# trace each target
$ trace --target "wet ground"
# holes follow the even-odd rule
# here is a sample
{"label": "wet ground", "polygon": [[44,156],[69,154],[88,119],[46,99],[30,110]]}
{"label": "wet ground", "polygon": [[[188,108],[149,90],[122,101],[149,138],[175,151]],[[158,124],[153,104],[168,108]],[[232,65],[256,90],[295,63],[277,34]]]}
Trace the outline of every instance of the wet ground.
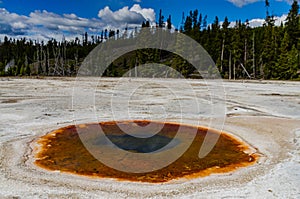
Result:
{"label": "wet ground", "polygon": [[[47,171],[34,165],[33,150],[36,146],[33,141],[49,132],[59,128],[74,124],[74,114],[76,114],[76,122],[83,123],[91,121],[91,114],[83,111],[79,114],[72,106],[72,99],[74,82],[74,78],[38,79],[0,79],[0,198],[10,198],[14,197],[27,198],[114,198],[118,197],[149,198],[189,197],[222,198],[259,198],[300,198],[300,82],[268,81],[224,82],[226,99],[218,99],[226,102],[226,118],[223,130],[232,134],[259,150],[262,156],[255,165],[225,174],[216,174],[205,177],[178,180],[158,185],[133,182],[117,182],[111,179],[91,179],[54,171]],[[110,98],[118,79],[107,78],[100,81],[97,88],[102,97],[96,99],[95,106],[89,107],[97,112],[97,119],[101,121],[111,120],[110,109],[105,106],[110,104]],[[210,110],[203,107],[202,111],[195,113],[185,109],[179,116],[175,107],[168,107],[171,112],[164,118],[170,121],[177,121],[181,115],[182,123],[193,124],[210,125],[213,114],[207,117]],[[153,92],[147,92],[149,99],[155,98],[154,105],[172,102],[174,96],[153,82]],[[196,80],[188,80],[201,104],[209,104],[207,97],[207,88],[204,82]],[[187,104],[194,96],[182,89],[182,101]],[[155,114],[160,110],[152,109],[142,113],[143,120]],[[176,84],[181,89],[181,80],[171,80],[161,80],[167,88],[167,84]],[[90,87],[95,79],[87,79],[80,84],[83,89]],[[145,102],[139,99],[140,95],[138,91],[134,99],[134,105],[144,105]],[[139,117],[142,109],[138,108],[130,114]],[[128,80],[129,85],[144,79]],[[214,80],[206,83],[214,86]],[[147,89],[151,88],[151,83]]]}

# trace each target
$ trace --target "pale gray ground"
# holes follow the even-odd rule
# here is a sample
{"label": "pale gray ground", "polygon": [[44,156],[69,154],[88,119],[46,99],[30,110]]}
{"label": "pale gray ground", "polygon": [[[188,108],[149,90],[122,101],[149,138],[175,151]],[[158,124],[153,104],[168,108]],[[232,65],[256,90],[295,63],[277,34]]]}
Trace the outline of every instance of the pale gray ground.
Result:
{"label": "pale gray ground", "polygon": [[[180,198],[300,198],[300,82],[268,82],[264,81],[240,82],[224,82],[226,94],[226,109],[227,115],[223,129],[243,139],[256,148],[262,153],[262,157],[256,165],[223,175],[216,175],[190,180],[179,180],[164,184],[155,184],[122,182],[106,179],[95,180],[57,172],[49,172],[36,167],[32,164],[31,141],[57,128],[73,124],[72,94],[74,82],[74,78],[51,79],[13,79],[1,78],[0,83],[0,198],[123,198],[167,198],[171,197]],[[107,78],[100,81],[96,92],[102,93],[101,97],[96,98],[95,110],[100,121],[109,120],[111,114],[109,109],[111,94],[118,79]],[[156,84],[153,84],[153,92],[148,93],[150,99],[154,99],[151,105],[160,105],[168,101],[172,101],[174,97]],[[200,116],[200,124],[209,125],[208,110],[203,105],[203,111],[195,115],[183,110],[183,123],[197,124]],[[209,104],[207,96],[207,88],[204,83],[197,80],[188,80],[196,93],[198,99],[201,104]],[[176,108],[168,107],[172,111],[166,116],[166,120],[175,121],[179,114]],[[180,90],[182,80],[170,80],[160,81],[166,86],[170,84],[176,84]],[[81,118],[75,118],[79,121],[86,122],[90,121],[91,115],[82,112]],[[183,103],[189,103],[189,99],[193,97],[190,93],[183,90]],[[87,79],[81,84],[81,88],[88,88],[95,79]],[[143,111],[143,118],[151,117],[157,109]],[[139,92],[136,93],[133,105],[143,105],[143,101],[139,101]],[[138,109],[130,113],[135,117],[139,116],[137,112],[142,110]],[[127,81],[133,85],[138,81],[145,81],[142,79]],[[214,80],[207,84],[215,84]],[[93,104],[90,108],[94,110]]]}

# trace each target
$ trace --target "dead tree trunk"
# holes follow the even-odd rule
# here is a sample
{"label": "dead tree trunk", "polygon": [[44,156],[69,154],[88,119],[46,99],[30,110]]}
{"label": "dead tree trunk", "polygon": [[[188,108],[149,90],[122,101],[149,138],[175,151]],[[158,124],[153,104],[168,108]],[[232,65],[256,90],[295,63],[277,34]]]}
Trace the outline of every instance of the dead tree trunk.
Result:
{"label": "dead tree trunk", "polygon": [[222,73],[223,71],[223,67],[224,53],[225,43],[225,39],[223,38],[222,46],[221,57],[221,68],[220,69]]}

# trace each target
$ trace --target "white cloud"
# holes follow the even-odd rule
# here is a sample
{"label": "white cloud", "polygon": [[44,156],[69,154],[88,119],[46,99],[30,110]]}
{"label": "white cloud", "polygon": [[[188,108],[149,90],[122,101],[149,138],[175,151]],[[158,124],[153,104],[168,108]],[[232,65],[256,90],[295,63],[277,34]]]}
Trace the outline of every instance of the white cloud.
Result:
{"label": "white cloud", "polygon": [[282,2],[286,2],[291,5],[292,5],[293,1],[294,0],[277,0],[275,1]]}
{"label": "white cloud", "polygon": [[[253,28],[255,27],[259,27],[263,26],[264,22],[265,24],[265,19],[257,18],[258,19],[253,19],[249,20],[249,26]],[[287,14],[283,14],[282,16],[276,16],[274,17],[275,21],[275,26],[280,26],[282,22],[284,24],[285,24],[287,16]],[[232,28],[236,26],[236,21],[231,21],[233,22],[230,22],[229,28]],[[220,23],[220,26],[222,26],[223,22],[222,20]]]}
{"label": "white cloud", "polygon": [[27,24],[26,24],[22,22],[15,22],[11,24],[12,28],[17,29],[23,29],[27,28]]}
{"label": "white cloud", "polygon": [[275,25],[280,26],[282,22],[284,25],[285,23],[287,18],[287,14],[285,14],[279,17],[275,17],[276,21],[275,20]]}
{"label": "white cloud", "polygon": [[75,14],[71,14],[59,15],[51,12],[43,11],[35,11],[29,14],[29,16],[19,15],[15,13],[9,13],[6,9],[2,8],[0,10],[0,34],[5,34],[9,36],[15,36],[19,35],[24,36],[34,37],[40,33],[46,33],[51,32],[50,36],[54,34],[62,35],[63,33],[72,34],[80,34],[84,32],[90,28],[96,29],[97,27],[99,32],[101,31],[100,28],[105,25],[98,19],[89,19],[77,17]]}
{"label": "white cloud", "polygon": [[[263,0],[228,0],[226,1],[230,2],[236,6],[241,8],[242,7],[246,5],[251,4],[256,2],[265,1]],[[282,2],[286,2],[291,5],[293,2],[293,0],[277,0],[275,1]]]}
{"label": "white cloud", "polygon": [[133,11],[130,11],[128,6],[123,7],[123,8],[118,10],[114,12],[107,6],[105,8],[100,10],[98,16],[100,18],[106,23],[115,24],[122,23],[137,24],[141,24],[145,19],[141,14]]}
{"label": "white cloud", "polygon": [[261,1],[264,1],[262,0],[226,0],[232,3],[236,6],[238,7],[242,7],[249,4]]}
{"label": "white cloud", "polygon": [[108,6],[98,12],[99,18],[95,18],[89,19],[80,17],[73,13],[59,15],[55,13],[44,10],[42,11],[38,10],[30,13],[28,16],[11,13],[4,8],[0,8],[0,39],[5,35],[16,38],[22,37],[26,37],[34,39],[42,39],[47,40],[53,38],[57,38],[61,39],[63,34],[68,38],[74,38],[79,36],[86,31],[92,34],[99,34],[104,29],[110,29],[114,30],[118,29],[122,30],[126,27],[132,28],[141,26],[142,22],[148,20],[151,22],[155,22],[155,11],[150,8],[142,8],[140,5],[136,4],[130,8],[126,6],[116,11],[112,11]]}
{"label": "white cloud", "polygon": [[131,11],[136,12],[140,14],[147,20],[151,22],[155,22],[155,20],[156,18],[154,9],[150,8],[140,8],[142,7],[138,4],[134,4],[130,10]]}
{"label": "white cloud", "polygon": [[143,1],[141,0],[132,0],[137,3],[141,3]]}
{"label": "white cloud", "polygon": [[99,11],[98,16],[101,20],[102,22],[110,25],[111,26],[122,28],[129,27],[133,28],[136,27],[140,27],[143,21],[147,21],[147,20],[154,24],[155,20],[155,12],[153,9],[149,8],[141,8],[140,4],[135,4],[130,8],[127,6],[120,9],[116,11],[113,11],[107,6]]}
{"label": "white cloud", "polygon": [[50,12],[48,12],[44,10],[45,11],[37,11],[30,13],[28,22],[34,25],[41,26],[43,26],[48,29],[56,31],[66,31],[79,34],[85,31],[85,29],[92,28],[98,28],[104,25],[100,20],[92,19],[81,18],[76,16],[75,14],[68,14],[60,15]]}
{"label": "white cloud", "polygon": [[[249,23],[250,27],[258,27],[263,26],[264,22],[265,24],[265,19],[251,19],[253,20],[249,20]],[[280,27],[281,23],[285,24],[285,19],[286,21],[287,15],[285,14],[283,15],[279,17],[280,16],[276,16],[274,17],[275,21],[275,25]]]}
{"label": "white cloud", "polygon": [[263,26],[264,22],[265,24],[265,19],[261,19],[257,18],[258,19],[253,19],[249,20],[249,26],[252,27],[259,27]]}
{"label": "white cloud", "polygon": [[28,21],[28,17],[27,16],[19,15],[15,13],[11,13],[6,10],[7,9],[1,8],[0,9],[0,33],[4,34],[19,35],[23,35],[25,34],[25,30],[28,28],[27,21]]}

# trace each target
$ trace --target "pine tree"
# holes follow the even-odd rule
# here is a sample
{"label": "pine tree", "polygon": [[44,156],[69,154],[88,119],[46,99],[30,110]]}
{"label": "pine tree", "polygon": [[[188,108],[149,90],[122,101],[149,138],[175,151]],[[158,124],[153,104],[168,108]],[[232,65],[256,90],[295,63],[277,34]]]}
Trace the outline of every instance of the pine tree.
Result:
{"label": "pine tree", "polygon": [[290,39],[289,45],[289,49],[291,49],[294,44],[299,51],[300,46],[298,46],[300,34],[300,21],[299,8],[298,1],[296,0],[294,0],[291,8],[289,12],[286,21],[287,19],[286,26],[286,30],[289,35]]}
{"label": "pine tree", "polygon": [[25,68],[23,64],[20,69],[20,71],[19,75],[21,75],[21,76],[25,74]]}
{"label": "pine tree", "polygon": [[[222,46],[220,58],[220,70],[221,74],[225,75],[226,71],[230,70],[229,69],[229,48],[230,42],[229,27],[230,23],[227,16],[226,16],[222,25],[221,33],[222,41]],[[227,77],[228,75],[228,74],[226,75]]]}
{"label": "pine tree", "polygon": [[175,49],[177,54],[175,54],[172,56],[173,58],[171,62],[171,67],[185,77],[188,77],[194,70],[195,69],[187,60],[183,59],[184,50],[189,48],[189,44],[185,42],[187,41],[181,36],[179,34],[176,38]]}
{"label": "pine tree", "polygon": [[192,21],[192,17],[191,16],[187,16],[185,20],[184,27],[184,33],[191,36],[193,25]]}
{"label": "pine tree", "polygon": [[268,0],[265,0],[266,14],[265,25],[270,26],[274,26],[275,22],[273,14],[271,17],[269,14],[269,10],[270,4]]}
{"label": "pine tree", "polygon": [[170,14],[167,20],[167,29],[170,29],[168,30],[172,29],[171,15]]}
{"label": "pine tree", "polygon": [[300,69],[299,64],[299,50],[294,46],[296,45],[293,45],[291,50],[288,55],[289,59],[288,61],[289,65],[288,75],[286,79],[296,79],[296,78],[298,79],[300,75],[299,74]]}
{"label": "pine tree", "polygon": [[192,12],[194,13],[191,13],[192,15],[193,28],[195,28],[198,24],[198,10],[197,9]]}
{"label": "pine tree", "polygon": [[4,64],[0,61],[0,73],[4,72],[5,68]]}
{"label": "pine tree", "polygon": [[274,38],[274,28],[271,26],[267,26],[266,28],[265,26],[264,33],[263,43],[262,50],[263,48],[261,55],[263,76],[264,79],[268,79],[276,77],[275,69],[276,59],[277,57],[275,52],[276,46],[276,44]]}
{"label": "pine tree", "polygon": [[200,32],[201,29],[202,23],[203,18],[202,20],[202,14],[200,13],[197,26],[198,26]]}
{"label": "pine tree", "polygon": [[164,26],[164,16],[162,14],[162,10],[160,9],[159,15],[159,19],[158,26],[161,28],[165,27]]}
{"label": "pine tree", "polygon": [[236,21],[236,24],[232,31],[233,31],[232,35],[231,48],[232,56],[233,62],[232,60],[233,70],[233,76],[234,80],[237,76],[238,78],[237,71],[238,65],[241,59],[243,52],[243,42],[241,33],[242,27],[241,21]]}
{"label": "pine tree", "polygon": [[203,23],[202,28],[205,29],[207,28],[207,16],[206,14],[203,20]]}
{"label": "pine tree", "polygon": [[29,76],[30,74],[31,76],[31,70],[29,65],[27,65],[25,69],[25,74]]}
{"label": "pine tree", "polygon": [[210,50],[210,55],[212,56],[213,60],[216,60],[216,64],[221,72],[221,57],[220,57],[222,49],[222,36],[220,30],[219,20],[217,16],[216,16],[214,21],[212,25],[210,26],[212,27],[211,30],[210,43],[210,47],[209,52]]}
{"label": "pine tree", "polygon": [[289,44],[290,38],[288,33],[286,32],[284,35],[284,36],[283,40],[279,49],[280,53],[279,59],[277,61],[276,66],[276,70],[274,76],[275,76],[279,79],[291,79],[296,77],[297,75],[297,62],[298,54],[295,46],[294,44],[291,51],[289,51]]}

